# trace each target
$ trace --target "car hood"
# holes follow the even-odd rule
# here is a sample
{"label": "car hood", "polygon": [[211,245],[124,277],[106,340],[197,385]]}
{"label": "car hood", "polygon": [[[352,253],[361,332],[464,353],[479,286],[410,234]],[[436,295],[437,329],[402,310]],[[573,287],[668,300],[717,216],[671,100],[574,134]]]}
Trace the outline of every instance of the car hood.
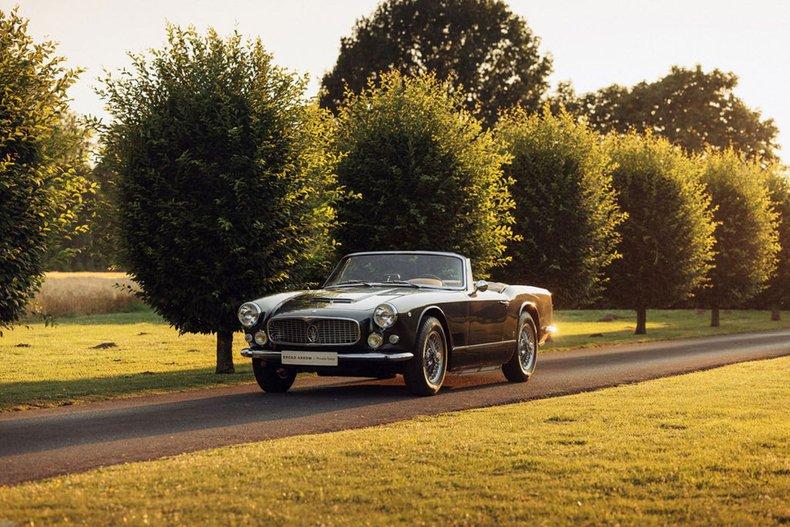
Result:
{"label": "car hood", "polygon": [[363,287],[350,287],[314,290],[305,291],[290,298],[284,302],[277,308],[276,313],[279,314],[296,311],[321,309],[330,311],[337,310],[367,310],[371,311],[378,305],[384,302],[391,301],[403,296],[422,293],[424,290],[401,287],[393,287],[381,286]]}

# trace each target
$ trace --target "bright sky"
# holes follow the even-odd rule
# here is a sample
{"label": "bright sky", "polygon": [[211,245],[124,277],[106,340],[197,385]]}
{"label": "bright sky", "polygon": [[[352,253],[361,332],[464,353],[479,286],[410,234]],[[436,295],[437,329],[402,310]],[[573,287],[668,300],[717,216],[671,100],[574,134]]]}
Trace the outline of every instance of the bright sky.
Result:
{"label": "bright sky", "polygon": [[[542,49],[554,55],[553,83],[571,78],[579,91],[593,90],[614,82],[629,85],[644,79],[653,80],[663,75],[674,64],[689,66],[699,63],[706,69],[719,68],[736,72],[741,80],[737,93],[750,106],[775,119],[780,129],[784,161],[790,164],[790,1],[775,0],[509,0],[512,10],[525,18],[542,41]],[[311,75],[311,93],[316,92],[321,75],[335,63],[341,36],[348,35],[356,19],[371,12],[379,0],[23,0],[0,0],[0,9],[7,10],[19,3],[22,15],[30,19],[30,31],[38,38],[47,37],[60,43],[59,53],[69,58],[71,64],[87,69],[72,91],[74,111],[106,117],[101,100],[92,90],[104,68],[115,70],[127,64],[125,53],[159,46],[164,40],[165,21],[202,28],[213,26],[222,34],[237,28],[247,36],[259,36],[281,65]]]}

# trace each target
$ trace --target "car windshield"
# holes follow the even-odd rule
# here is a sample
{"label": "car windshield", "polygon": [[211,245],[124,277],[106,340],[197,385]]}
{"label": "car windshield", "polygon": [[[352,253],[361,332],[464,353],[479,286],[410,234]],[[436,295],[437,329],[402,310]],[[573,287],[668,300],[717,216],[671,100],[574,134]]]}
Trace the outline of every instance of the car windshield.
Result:
{"label": "car windshield", "polygon": [[336,287],[358,285],[374,285],[383,284],[408,287],[429,287],[453,289],[460,289],[464,287],[463,262],[459,257],[435,254],[391,253],[393,254],[371,254],[351,256],[344,258],[326,282],[325,287]]}

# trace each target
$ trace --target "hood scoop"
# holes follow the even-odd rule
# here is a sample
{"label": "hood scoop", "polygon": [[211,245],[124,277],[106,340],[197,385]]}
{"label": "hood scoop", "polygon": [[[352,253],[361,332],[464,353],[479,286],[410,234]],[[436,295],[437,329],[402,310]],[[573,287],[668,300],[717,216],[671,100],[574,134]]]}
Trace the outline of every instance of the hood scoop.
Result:
{"label": "hood scoop", "polygon": [[354,302],[354,300],[349,298],[327,297],[315,297],[311,299],[317,302],[332,303],[345,304],[349,304]]}

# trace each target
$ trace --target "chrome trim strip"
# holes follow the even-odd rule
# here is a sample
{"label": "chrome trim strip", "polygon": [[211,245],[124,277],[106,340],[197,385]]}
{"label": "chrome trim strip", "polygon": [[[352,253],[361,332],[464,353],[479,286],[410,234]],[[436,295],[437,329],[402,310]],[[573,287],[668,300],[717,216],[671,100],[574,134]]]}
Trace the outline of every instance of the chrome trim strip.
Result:
{"label": "chrome trim strip", "polygon": [[[349,346],[357,344],[361,338],[361,330],[360,323],[356,319],[345,317],[319,316],[311,316],[307,315],[303,316],[281,315],[275,315],[268,320],[266,325],[267,333],[272,343],[279,345],[305,346],[309,347],[318,346]],[[271,339],[271,334],[270,325],[273,320],[286,320],[291,319],[307,321],[319,319],[340,320],[352,321],[356,324],[357,332],[357,338],[354,342],[333,344],[321,343],[301,343],[277,341]]]}
{"label": "chrome trim strip", "polygon": [[512,340],[507,340],[490,343],[477,344],[473,345],[455,346],[452,350],[469,350],[482,348],[501,345],[507,345],[516,344],[517,341],[514,339]]}
{"label": "chrome trim strip", "polygon": [[[406,361],[412,359],[414,355],[410,352],[402,352],[389,354],[378,352],[370,352],[366,353],[337,353],[338,360],[355,360],[376,361],[395,362]],[[281,359],[281,351],[261,350],[254,350],[249,348],[241,349],[241,355],[248,358],[275,359]]]}

